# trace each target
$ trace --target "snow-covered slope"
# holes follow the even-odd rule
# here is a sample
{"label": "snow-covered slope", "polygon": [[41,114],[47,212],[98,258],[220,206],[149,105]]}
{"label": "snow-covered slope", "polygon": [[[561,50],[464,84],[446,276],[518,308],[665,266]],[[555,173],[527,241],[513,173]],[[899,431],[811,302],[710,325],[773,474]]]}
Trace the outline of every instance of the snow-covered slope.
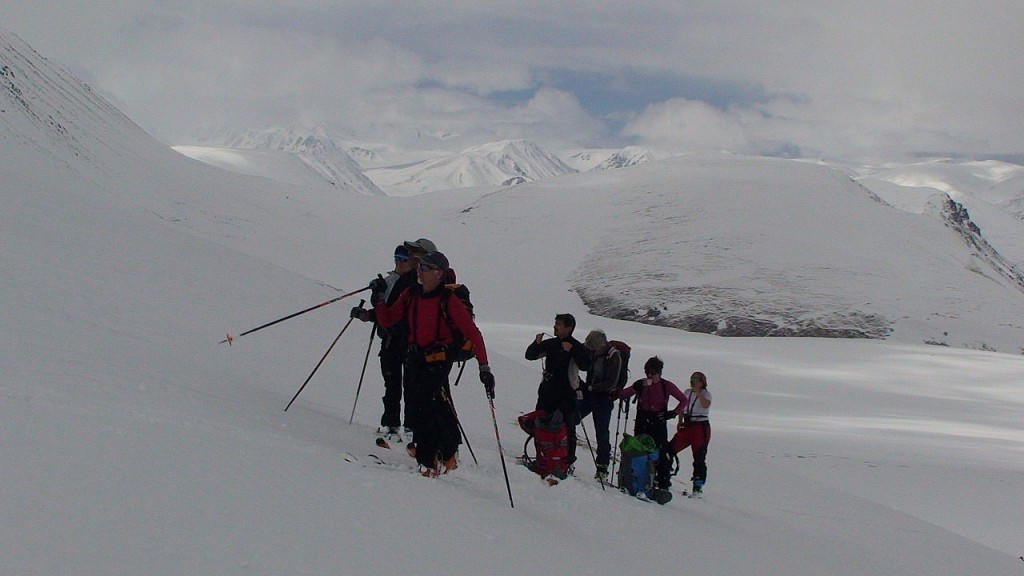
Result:
{"label": "snow-covered slope", "polygon": [[512,140],[491,143],[467,149],[456,155],[422,161],[409,165],[370,169],[365,173],[390,195],[399,196],[408,196],[434,191],[481,186],[511,186],[554,176],[571,173],[575,171],[556,156],[543,150],[533,142],[522,140]]}
{"label": "snow-covered slope", "polygon": [[942,159],[935,159],[912,164],[893,164],[882,166],[865,166],[849,165],[845,167],[862,184],[896,207],[916,213],[930,213],[942,217],[942,212],[934,210],[933,206],[945,204],[948,198],[964,207],[985,239],[1018,268],[1024,267],[1024,211],[1019,210],[1019,206],[1024,205],[1024,166],[996,161],[973,161]]}
{"label": "snow-covered slope", "polygon": [[[787,160],[707,154],[670,159],[634,168],[534,183],[489,197],[473,210],[510,227],[499,215],[514,212],[510,203],[535,201],[555,205],[555,195],[587,196],[587,210],[576,207],[575,224],[589,230],[594,243],[579,247],[582,265],[565,270],[575,289],[595,313],[703,332],[731,335],[890,337],[905,341],[933,341],[952,345],[1018,351],[1024,341],[1024,326],[1012,320],[1024,312],[1024,293],[1019,279],[972,235],[968,224],[912,214],[893,208],[837,170]],[[579,244],[552,227],[543,242],[569,251]]]}
{"label": "snow-covered slope", "polygon": [[[0,563],[5,573],[33,576],[60,574],[535,574],[539,563],[551,572],[576,574],[675,573],[831,575],[886,574],[1004,576],[1020,570],[1020,493],[1024,359],[1015,355],[882,342],[806,339],[725,339],[591,316],[570,289],[570,278],[585,260],[606,268],[622,261],[606,249],[632,240],[610,237],[608,223],[639,229],[660,205],[643,206],[658,180],[645,177],[624,196],[632,169],[558,178],[485,196],[477,189],[394,199],[285,185],[217,170],[163,148],[70,77],[0,29],[0,120],[0,325],[5,329],[0,345]],[[704,501],[677,500],[662,508],[590,482],[594,465],[583,457],[576,478],[551,489],[511,461],[507,473],[516,508],[510,506],[495,430],[509,460],[523,443],[514,416],[532,407],[540,368],[521,353],[558,311],[576,313],[581,331],[600,326],[633,345],[635,358],[659,354],[677,383],[695,368],[707,372],[715,398],[709,484]],[[356,403],[370,328],[352,324],[292,409],[282,410],[347,320],[356,297],[219,346],[218,339],[335,296],[328,283],[353,290],[387,266],[395,241],[423,236],[437,240],[471,287],[499,386],[493,413],[470,369],[452,393],[478,465],[464,451],[460,469],[440,479],[427,480],[409,470],[407,457],[372,447],[382,381],[371,360]],[[644,238],[631,256],[644,271],[663,271],[684,226],[673,235]],[[394,466],[388,468],[349,462],[346,454],[366,463],[372,450]],[[760,161],[737,158],[736,169],[754,170]],[[761,181],[781,178],[767,167]],[[581,204],[580,193],[599,195]]]}
{"label": "snow-covered slope", "polygon": [[222,129],[196,139],[199,146],[175,146],[176,150],[195,159],[244,174],[261,176],[299,185],[315,185],[322,181],[367,195],[383,195],[382,191],[365,176],[359,164],[343,149],[328,136],[323,128],[308,130],[293,126],[288,128],[268,128],[245,130]]}

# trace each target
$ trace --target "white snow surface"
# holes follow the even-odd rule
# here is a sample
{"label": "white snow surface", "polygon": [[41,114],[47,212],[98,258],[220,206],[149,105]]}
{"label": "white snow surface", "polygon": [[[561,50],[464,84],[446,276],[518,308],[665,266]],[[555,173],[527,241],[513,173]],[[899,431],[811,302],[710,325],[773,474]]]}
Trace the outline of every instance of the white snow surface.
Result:
{"label": "white snow surface", "polygon": [[[923,345],[913,337],[889,340],[723,338],[592,316],[572,290],[580,274],[608,272],[611,284],[635,298],[668,273],[738,278],[759,269],[817,269],[803,284],[815,288],[827,276],[841,299],[865,294],[849,288],[864,263],[916,265],[889,285],[906,298],[936,290],[933,283],[971,259],[935,220],[889,208],[824,168],[739,157],[697,157],[592,175],[564,176],[510,189],[471,189],[395,199],[288,185],[217,170],[162,147],[63,70],[0,29],[0,321],[5,330],[0,350],[0,564],[5,574],[289,574],[567,574],[1006,575],[1024,572],[1024,498],[1023,357],[1013,354]],[[715,398],[707,496],[698,502],[678,497],[663,508],[596,485],[583,448],[577,477],[551,488],[511,460],[523,445],[514,417],[533,406],[540,368],[522,357],[526,346],[560,312],[574,313],[583,333],[597,326],[634,347],[634,374],[647,356],[662,356],[668,379],[683,383],[693,369],[706,372]],[[370,341],[368,325],[351,325],[289,412],[282,410],[340,330],[358,296],[221,345],[224,337],[333,298],[384,271],[395,243],[424,236],[437,241],[470,287],[498,383],[494,421],[471,362],[453,396],[479,464],[464,449],[459,470],[435,480],[408,471],[409,457],[375,448],[371,436],[380,414],[381,379],[371,356],[356,404],[357,386]],[[970,281],[974,272],[945,278],[992,315],[1020,318],[1011,289],[990,273],[991,292]],[[805,178],[830,187],[833,204],[785,189]],[[371,452],[401,466],[395,470],[345,461],[346,452],[365,462]],[[723,242],[730,212],[749,243]],[[764,189],[756,202],[744,201],[738,178]],[[807,201],[781,210],[768,201],[779,193]],[[510,506],[496,436],[500,435],[515,507]],[[829,246],[849,259],[828,276]],[[788,286],[749,285],[769,298]],[[951,324],[968,333],[980,329],[964,316]],[[904,323],[928,321],[911,305]],[[810,214],[824,223],[804,232]],[[694,270],[695,250],[708,264]],[[772,219],[758,224],[759,207]]]}

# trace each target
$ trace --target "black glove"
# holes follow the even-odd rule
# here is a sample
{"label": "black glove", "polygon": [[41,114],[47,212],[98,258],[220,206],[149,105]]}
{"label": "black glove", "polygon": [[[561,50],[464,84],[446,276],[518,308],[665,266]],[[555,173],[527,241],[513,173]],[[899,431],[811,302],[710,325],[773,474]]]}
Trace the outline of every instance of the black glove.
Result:
{"label": "black glove", "polygon": [[483,384],[488,398],[493,400],[495,397],[495,380],[493,375],[490,370],[489,366],[485,365],[480,367],[479,377],[482,384]]}
{"label": "black glove", "polygon": [[664,422],[676,417],[678,415],[676,411],[672,410],[662,411],[657,414],[657,419]]}
{"label": "black glove", "polygon": [[350,312],[350,317],[354,319],[358,319],[364,322],[368,321],[369,317],[368,310],[360,306],[352,308]]}
{"label": "black glove", "polygon": [[385,280],[382,276],[378,275],[378,277],[370,281],[369,286],[371,292],[374,296],[381,295],[385,293],[387,289],[387,284]]}

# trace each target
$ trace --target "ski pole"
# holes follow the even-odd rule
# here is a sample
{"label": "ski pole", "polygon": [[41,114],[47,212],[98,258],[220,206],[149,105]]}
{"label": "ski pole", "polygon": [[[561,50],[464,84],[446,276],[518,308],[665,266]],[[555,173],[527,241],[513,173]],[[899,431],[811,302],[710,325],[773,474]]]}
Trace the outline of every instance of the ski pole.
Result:
{"label": "ski pole", "polygon": [[[354,318],[350,318],[339,333],[310,374],[285,408],[284,411],[287,411],[288,409],[297,398],[302,391],[325,360],[342,335],[348,328]],[[365,301],[360,301],[360,306],[361,308]]]}
{"label": "ski pole", "polygon": [[356,294],[369,290],[369,285],[367,287],[345,294],[303,310],[289,315],[244,332],[236,336],[229,335],[218,343],[227,343],[231,345],[234,339],[239,338],[246,335],[263,329],[273,325],[317,309]]}
{"label": "ski pole", "polygon": [[[585,424],[581,420],[580,424],[583,429],[584,435],[594,463],[597,469],[597,465],[596,456],[587,431]],[[605,481],[601,478],[600,483],[603,491],[605,489]],[[596,426],[595,428],[595,435],[596,433]]]}
{"label": "ski pole", "polygon": [[373,324],[370,335],[369,343],[367,349],[357,389],[355,398],[350,416],[349,423],[351,425],[353,421],[355,409],[358,402],[362,384],[363,382],[368,359],[377,328],[376,320]]}
{"label": "ski pole", "polygon": [[[441,389],[442,397],[446,402],[454,417],[460,432],[462,439],[465,440],[466,445],[474,461],[475,466],[479,467],[479,464],[474,452],[459,418],[452,398],[448,390]],[[461,370],[459,375],[461,377]]]}
{"label": "ski pole", "polygon": [[[618,449],[618,422],[623,416],[623,412],[626,411],[626,425],[624,426],[624,430],[630,429],[630,401],[627,399],[618,401],[618,414],[615,418],[615,443],[611,448],[612,452],[611,465],[611,478],[614,478],[615,470],[615,453]],[[622,460],[624,455],[620,452],[617,459]]]}
{"label": "ski pole", "polygon": [[495,413],[494,400],[489,397],[488,399],[498,447],[505,481],[507,489],[511,507],[514,508],[514,503],[509,480],[503,450],[501,444],[499,431]]}
{"label": "ski pole", "polygon": [[622,413],[623,409],[622,402],[621,399],[618,404],[617,410],[616,427],[615,440],[612,446],[611,471],[609,477],[614,479],[615,465],[617,460],[616,456],[618,449],[618,440],[620,433],[620,426]]}

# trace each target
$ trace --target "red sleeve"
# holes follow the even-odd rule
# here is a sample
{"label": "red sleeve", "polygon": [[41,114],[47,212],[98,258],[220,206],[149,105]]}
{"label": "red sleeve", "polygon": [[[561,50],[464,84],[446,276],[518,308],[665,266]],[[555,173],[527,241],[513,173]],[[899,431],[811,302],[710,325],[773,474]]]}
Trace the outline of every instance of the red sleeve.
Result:
{"label": "red sleeve", "polygon": [[388,328],[395,325],[405,317],[408,304],[411,294],[411,288],[406,288],[391,305],[386,304],[383,300],[375,301],[373,309],[378,323],[381,327]]}
{"label": "red sleeve", "polygon": [[468,339],[472,342],[474,353],[479,365],[483,366],[488,364],[488,360],[486,348],[482,335],[464,304],[459,298],[449,294],[447,305],[448,313],[456,328]]}

